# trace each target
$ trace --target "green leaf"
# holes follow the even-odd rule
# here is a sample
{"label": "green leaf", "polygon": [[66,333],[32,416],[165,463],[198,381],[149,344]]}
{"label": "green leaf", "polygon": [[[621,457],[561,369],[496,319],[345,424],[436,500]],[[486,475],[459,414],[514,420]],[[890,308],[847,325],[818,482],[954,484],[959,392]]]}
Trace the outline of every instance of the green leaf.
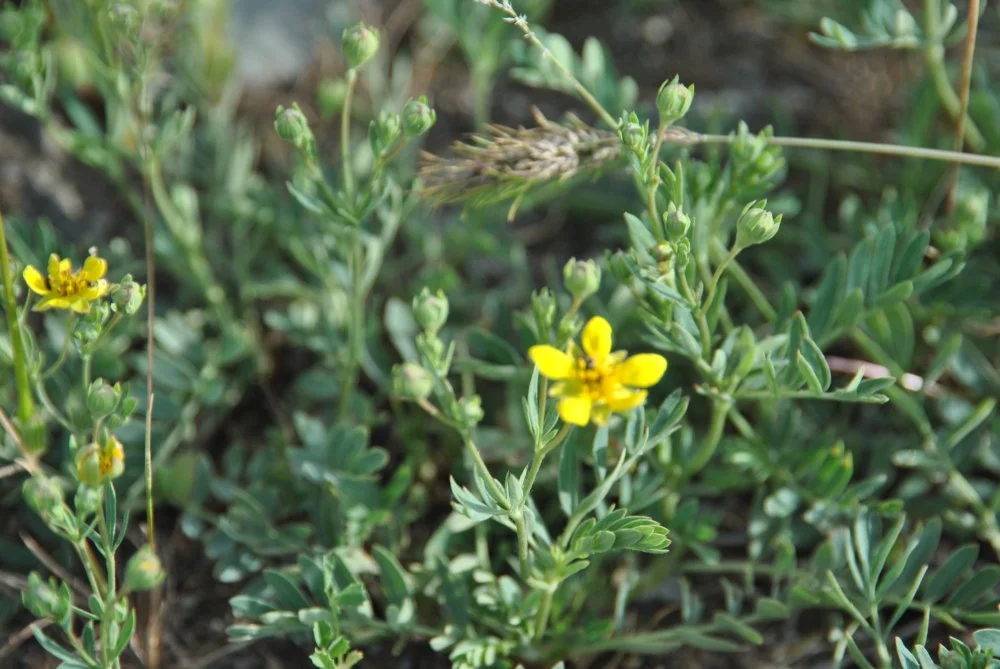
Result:
{"label": "green leaf", "polygon": [[787,605],[778,600],[767,597],[763,597],[757,601],[754,611],[754,616],[762,620],[782,620],[790,617],[791,612]]}
{"label": "green leaf", "polygon": [[764,641],[763,636],[756,630],[733,616],[723,612],[717,612],[713,617],[713,623],[719,627],[735,634],[753,645],[761,645]]}
{"label": "green leaf", "polygon": [[33,624],[30,629],[36,640],[43,649],[51,655],[74,667],[80,666],[80,658],[74,653],[66,649],[46,635],[43,631]]}
{"label": "green leaf", "polygon": [[864,300],[864,292],[859,288],[855,288],[846,294],[844,299],[837,308],[835,314],[834,323],[837,328],[846,328],[856,324],[863,312]]}
{"label": "green leaf", "polygon": [[372,551],[373,556],[379,565],[382,576],[382,581],[388,601],[393,604],[399,604],[410,596],[405,572],[393,554],[380,545],[375,545]]}
{"label": "green leaf", "polygon": [[907,280],[914,276],[922,264],[926,249],[930,240],[930,231],[925,228],[913,233],[898,258],[893,278],[896,283]]}
{"label": "green leaf", "polygon": [[1000,629],[984,629],[973,632],[973,638],[980,648],[985,651],[992,651],[994,656],[1000,656]]}
{"label": "green leaf", "polygon": [[881,228],[875,237],[872,256],[872,264],[870,272],[868,294],[871,301],[877,300],[887,288],[889,283],[896,238],[895,226],[889,222]]}
{"label": "green leaf", "polygon": [[283,610],[292,611],[309,607],[311,604],[302,591],[286,576],[280,572],[273,570],[264,570],[263,579],[274,592],[278,604]]}
{"label": "green leaf", "polygon": [[805,380],[806,384],[811,392],[818,395],[823,393],[823,388],[822,383],[817,373],[806,360],[801,351],[795,353],[796,367],[801,375]]}
{"label": "green leaf", "polygon": [[979,546],[975,544],[966,544],[951,554],[942,566],[936,571],[928,582],[924,590],[924,599],[930,603],[935,603],[940,600],[954,583],[958,580],[974,565],[979,552]]}
{"label": "green leaf", "polygon": [[655,238],[643,221],[630,213],[626,212],[624,216],[631,241],[632,246],[643,249],[652,249],[657,243]]}
{"label": "green leaf", "polygon": [[653,443],[657,442],[675,429],[686,413],[690,399],[683,395],[680,389],[676,389],[661,404],[651,425],[649,441]]}
{"label": "green leaf", "polygon": [[558,495],[560,506],[567,517],[571,516],[577,507],[579,500],[579,465],[577,457],[577,430],[570,434],[563,445],[560,455],[558,479]]}
{"label": "green leaf", "polygon": [[904,281],[896,284],[880,295],[875,301],[873,306],[876,308],[883,308],[887,306],[902,302],[911,296],[914,290],[912,281]]}
{"label": "green leaf", "polygon": [[920,665],[917,659],[906,647],[901,638],[896,637],[895,642],[898,658],[902,669],[921,669]]}
{"label": "green leaf", "polygon": [[130,608],[122,626],[118,631],[113,644],[111,657],[116,658],[120,656],[125,650],[133,636],[135,630],[136,620],[135,610]]}
{"label": "green leaf", "polygon": [[834,311],[843,298],[846,285],[846,260],[842,254],[838,254],[834,261],[827,265],[821,282],[818,288],[809,314],[808,323],[810,330],[817,336],[821,336],[833,323]]}
{"label": "green leaf", "polygon": [[803,340],[800,350],[801,355],[817,378],[820,384],[821,391],[825,391],[829,389],[832,382],[832,376],[829,366],[823,353],[815,342],[810,337]]}
{"label": "green leaf", "polygon": [[968,608],[986,597],[992,596],[996,585],[1000,582],[1000,566],[994,565],[988,565],[979,571],[959,587],[949,598],[945,603],[948,608],[955,609]]}
{"label": "green leaf", "polygon": [[766,497],[763,503],[763,509],[765,514],[774,518],[788,518],[798,509],[800,501],[799,495],[793,490],[789,488],[780,488],[773,493]]}
{"label": "green leaf", "polygon": [[846,292],[849,294],[856,290],[860,290],[863,294],[868,285],[872,264],[873,244],[871,239],[866,239],[855,246],[850,256],[848,263]]}

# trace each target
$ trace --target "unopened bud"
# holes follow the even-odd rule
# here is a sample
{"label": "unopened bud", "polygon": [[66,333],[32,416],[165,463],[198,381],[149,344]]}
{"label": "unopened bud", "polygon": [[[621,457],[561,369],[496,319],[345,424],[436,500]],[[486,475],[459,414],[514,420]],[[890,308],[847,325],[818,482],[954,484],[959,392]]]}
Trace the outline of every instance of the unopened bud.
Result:
{"label": "unopened bud", "polygon": [[113,387],[105,382],[103,379],[97,379],[89,386],[87,397],[87,406],[93,419],[100,420],[111,414],[115,409],[120,399],[120,386]]}
{"label": "unopened bud", "polygon": [[766,201],[750,202],[743,210],[737,222],[737,231],[735,244],[736,248],[741,249],[768,241],[776,235],[780,227],[781,215],[775,217],[765,209]]}
{"label": "unopened bud", "polygon": [[691,220],[688,215],[671,203],[667,210],[663,215],[664,231],[668,240],[674,242],[686,237],[691,225]]}
{"label": "unopened bud", "polygon": [[146,545],[142,547],[131,557],[126,566],[124,581],[124,587],[134,592],[144,591],[155,587],[164,581],[166,575],[159,559],[150,546]]}
{"label": "unopened bud", "polygon": [[675,122],[684,116],[690,108],[694,97],[694,85],[687,87],[680,83],[678,77],[661,85],[656,98],[656,104],[662,126],[667,126]]}
{"label": "unopened bud", "polygon": [[392,380],[394,394],[402,399],[410,401],[420,401],[426,399],[433,389],[434,379],[431,373],[416,363],[408,362],[394,366]]}
{"label": "unopened bud", "polygon": [[369,140],[374,154],[379,155],[383,153],[402,136],[402,121],[399,114],[383,109],[379,113],[376,119],[372,120],[369,127]]}
{"label": "unopened bud", "polygon": [[377,30],[361,22],[344,30],[342,35],[344,56],[350,69],[356,69],[371,59],[379,49],[379,34]]}
{"label": "unopened bud", "polygon": [[105,478],[102,474],[100,449],[97,444],[89,444],[80,450],[77,455],[75,460],[77,476],[80,482],[85,485],[96,486],[101,484]]}
{"label": "unopened bud", "polygon": [[621,283],[627,283],[633,279],[633,275],[631,270],[628,265],[627,257],[623,251],[618,251],[613,254],[609,255],[607,264],[612,275]]}
{"label": "unopened bud", "polygon": [[644,149],[646,140],[646,132],[642,125],[635,120],[631,120],[621,126],[621,138],[625,145],[632,151],[639,154]]}
{"label": "unopened bud", "polygon": [[124,448],[121,442],[113,435],[110,435],[103,447],[101,455],[101,470],[103,475],[111,479],[117,478],[124,472],[125,464],[125,457]]}
{"label": "unopened bud", "polygon": [[22,487],[22,495],[27,504],[43,519],[52,518],[63,504],[63,492],[57,481],[44,475],[35,475],[25,481]]}
{"label": "unopened bud", "polygon": [[274,126],[278,135],[285,141],[291,144],[308,157],[314,158],[316,154],[316,148],[315,139],[307,119],[297,103],[293,103],[291,108],[286,108],[280,105],[276,109]]}
{"label": "unopened bud", "polygon": [[481,399],[477,394],[469,397],[464,397],[459,400],[458,407],[460,420],[467,426],[471,427],[477,425],[484,417]]}
{"label": "unopened bud", "polygon": [[414,299],[412,305],[414,317],[418,325],[426,332],[433,334],[437,333],[447,321],[449,310],[449,303],[444,293],[440,290],[433,294],[425,287]]}
{"label": "unopened bud", "polygon": [[123,313],[127,315],[133,315],[137,313],[141,307],[146,295],[146,286],[135,281],[130,273],[112,288],[111,297],[112,309],[119,313]]}
{"label": "unopened bud", "polygon": [[600,286],[601,278],[601,271],[599,267],[593,260],[579,261],[573,258],[564,266],[563,275],[565,288],[576,300],[581,301],[597,292]]}
{"label": "unopened bud", "polygon": [[556,310],[556,302],[554,297],[550,291],[546,288],[542,288],[540,291],[532,293],[531,300],[531,310],[539,334],[545,336],[550,330],[554,321]]}
{"label": "unopened bud", "polygon": [[416,99],[411,99],[404,105],[402,117],[404,131],[407,137],[414,138],[422,135],[428,131],[434,124],[436,120],[436,112],[427,103],[426,96],[421,96]]}

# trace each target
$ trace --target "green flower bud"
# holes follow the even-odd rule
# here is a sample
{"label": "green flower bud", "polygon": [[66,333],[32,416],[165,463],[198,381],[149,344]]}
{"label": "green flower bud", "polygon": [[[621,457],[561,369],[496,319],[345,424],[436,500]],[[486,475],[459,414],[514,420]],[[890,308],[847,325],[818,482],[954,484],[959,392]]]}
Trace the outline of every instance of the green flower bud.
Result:
{"label": "green flower bud", "polygon": [[410,99],[404,106],[402,115],[404,131],[407,137],[414,138],[425,134],[434,124],[436,120],[436,112],[428,105],[426,96],[421,96],[417,99]]}
{"label": "green flower bud", "polygon": [[445,353],[445,345],[436,334],[424,332],[417,335],[416,340],[417,349],[431,368],[440,374],[446,374],[448,362],[444,359]]}
{"label": "green flower bud", "polygon": [[93,516],[101,510],[102,500],[102,494],[99,488],[88,486],[79,486],[76,491],[73,502],[73,507],[76,513],[79,518],[88,518]]}
{"label": "green flower bud", "polygon": [[140,548],[129,560],[126,566],[124,581],[124,588],[134,592],[138,592],[147,590],[157,586],[164,581],[166,575],[159,559],[150,546],[146,545]]}
{"label": "green flower bud", "polygon": [[87,406],[93,419],[100,420],[111,414],[115,409],[119,402],[121,397],[121,391],[119,383],[113,387],[109,385],[102,379],[97,379],[89,386],[87,397]]}
{"label": "green flower bud", "polygon": [[102,473],[110,479],[118,478],[124,471],[125,465],[125,459],[124,448],[121,442],[112,434],[103,447],[101,461]]}
{"label": "green flower bud", "polygon": [[415,320],[426,333],[436,334],[446,322],[449,314],[449,303],[443,292],[439,289],[433,296],[425,286],[412,302],[412,308]]}
{"label": "green flower bud", "polygon": [[766,200],[758,202],[750,202],[743,210],[737,222],[736,248],[741,249],[768,241],[776,235],[779,229],[782,215],[775,217],[765,209]]}
{"label": "green flower bud", "polygon": [[279,105],[276,110],[274,126],[278,135],[285,141],[293,145],[296,149],[309,158],[316,158],[316,146],[315,139],[307,119],[297,103],[293,103],[291,109]]}
{"label": "green flower bud", "polygon": [[477,425],[484,417],[481,399],[477,394],[470,397],[464,397],[460,399],[458,404],[459,418],[464,425],[471,427]]}
{"label": "green flower bud", "polygon": [[372,58],[377,53],[379,46],[379,34],[377,30],[361,22],[344,30],[342,37],[343,42],[342,46],[345,59],[350,69],[357,69]]}
{"label": "green flower bud", "polygon": [[633,279],[633,275],[627,263],[626,254],[622,251],[618,251],[613,254],[610,254],[608,258],[608,267],[615,279],[621,283],[628,283]]}
{"label": "green flower bud", "polygon": [[546,335],[551,329],[554,322],[556,311],[556,302],[554,297],[550,291],[546,288],[542,288],[541,291],[533,292],[531,298],[531,309],[537,330],[539,335]]}
{"label": "green flower bud", "polygon": [[369,140],[374,154],[381,155],[402,136],[402,120],[398,114],[382,109],[376,119],[372,120],[369,127]]}
{"label": "green flower bud", "polygon": [[668,126],[686,115],[691,106],[694,96],[694,86],[685,87],[676,76],[674,79],[661,85],[656,98],[656,104],[662,126]]}
{"label": "green flower bud", "polygon": [[346,84],[344,81],[335,79],[325,79],[320,82],[317,91],[317,104],[322,117],[328,118],[339,112],[343,106],[346,95]]}
{"label": "green flower bud", "polygon": [[56,480],[42,475],[35,475],[25,481],[22,487],[22,495],[27,504],[43,519],[47,521],[54,516],[63,505],[63,491]]}
{"label": "green flower bud", "polygon": [[599,267],[593,260],[579,261],[573,258],[564,266],[563,275],[565,289],[577,300],[583,300],[597,292],[600,286],[601,278],[601,271]]}
{"label": "green flower bud", "polygon": [[686,238],[682,238],[675,243],[674,248],[675,259],[679,267],[686,267],[691,257],[691,248],[690,241]]}
{"label": "green flower bud", "polygon": [[123,313],[130,316],[136,314],[141,307],[146,295],[146,286],[135,281],[130,273],[112,288],[111,297],[112,309],[118,313]]}
{"label": "green flower bud", "polygon": [[664,242],[665,243],[660,243],[651,249],[651,254],[656,261],[660,263],[673,259],[675,255],[674,249],[672,245]]}
{"label": "green flower bud", "polygon": [[28,587],[22,594],[22,600],[26,608],[36,617],[51,620],[60,625],[66,624],[69,620],[71,613],[71,596],[68,585],[64,583],[58,583],[53,577],[44,582],[38,572],[30,572],[28,580]]}
{"label": "green flower bud", "polygon": [[105,477],[102,473],[100,449],[97,444],[90,444],[79,451],[76,457],[76,470],[78,479],[82,484],[90,486],[98,486],[104,481]]}
{"label": "green flower bud", "polygon": [[54,46],[54,52],[58,69],[61,79],[73,89],[79,89],[91,83],[93,79],[86,49],[80,41],[64,37],[57,40]]}
{"label": "green flower bud", "polygon": [[393,367],[392,385],[394,394],[402,399],[410,401],[421,401],[426,399],[434,388],[434,378],[432,374],[416,363],[408,362]]}
{"label": "green flower bud", "polygon": [[642,153],[646,147],[646,129],[636,120],[630,120],[621,126],[620,132],[622,140],[627,147],[634,153]]}
{"label": "green flower bud", "polygon": [[663,215],[664,231],[668,240],[675,242],[686,237],[691,225],[691,221],[690,217],[671,203],[666,211]]}
{"label": "green flower bud", "polygon": [[22,438],[22,442],[26,451],[32,455],[41,456],[47,451],[46,430],[46,424],[41,415],[36,413],[28,420],[26,424],[18,420],[17,425]]}

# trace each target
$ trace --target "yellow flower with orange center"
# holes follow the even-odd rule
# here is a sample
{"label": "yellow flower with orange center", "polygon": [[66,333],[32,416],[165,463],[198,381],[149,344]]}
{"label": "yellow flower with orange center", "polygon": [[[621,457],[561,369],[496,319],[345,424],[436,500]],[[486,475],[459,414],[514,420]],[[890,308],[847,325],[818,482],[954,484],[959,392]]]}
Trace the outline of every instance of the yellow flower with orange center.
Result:
{"label": "yellow flower with orange center", "polygon": [[81,269],[74,271],[70,259],[62,259],[56,254],[52,254],[49,259],[46,276],[33,266],[26,267],[23,273],[23,278],[31,290],[43,298],[33,309],[37,311],[52,309],[70,309],[78,313],[88,313],[91,303],[107,294],[111,286],[105,278],[108,267],[107,261],[96,256],[89,256]]}
{"label": "yellow flower with orange center", "polygon": [[667,368],[667,360],[659,354],[640,354],[629,356],[623,351],[612,352],[612,327],[603,317],[592,317],[584,327],[581,338],[582,350],[571,342],[566,352],[549,345],[534,345],[527,351],[543,377],[557,382],[548,394],[560,398],[557,411],[564,422],[582,426],[592,422],[598,425],[605,424],[612,413],[624,413],[643,404],[647,396],[647,388],[659,382]]}

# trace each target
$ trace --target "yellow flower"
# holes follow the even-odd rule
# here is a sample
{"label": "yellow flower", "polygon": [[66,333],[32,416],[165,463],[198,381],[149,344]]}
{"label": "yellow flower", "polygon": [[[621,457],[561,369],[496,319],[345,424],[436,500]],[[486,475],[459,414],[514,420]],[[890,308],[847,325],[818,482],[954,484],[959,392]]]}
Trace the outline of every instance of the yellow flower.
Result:
{"label": "yellow flower", "polygon": [[88,257],[82,268],[74,272],[71,261],[52,254],[49,259],[46,276],[33,266],[26,267],[23,273],[23,278],[31,290],[43,298],[33,310],[40,311],[51,309],[71,309],[78,313],[88,313],[91,302],[99,299],[109,292],[110,285],[105,278],[107,271],[107,260],[94,256]]}
{"label": "yellow flower", "polygon": [[537,345],[529,348],[529,355],[545,378],[557,381],[548,394],[561,398],[557,408],[563,421],[582,426],[592,422],[599,425],[605,424],[612,412],[626,412],[644,403],[648,392],[637,389],[653,386],[661,379],[667,368],[667,360],[659,354],[639,354],[628,357],[624,351],[612,352],[612,328],[604,318],[594,316],[585,326],[582,335],[582,351],[572,342],[567,353],[548,345]]}

